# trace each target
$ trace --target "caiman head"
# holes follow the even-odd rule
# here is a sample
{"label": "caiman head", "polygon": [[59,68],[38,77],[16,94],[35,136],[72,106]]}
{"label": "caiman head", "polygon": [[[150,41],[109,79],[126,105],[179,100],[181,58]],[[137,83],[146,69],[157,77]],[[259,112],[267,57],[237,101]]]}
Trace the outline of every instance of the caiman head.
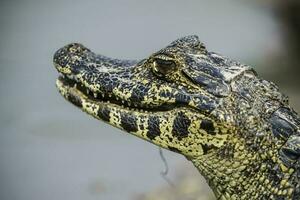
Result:
{"label": "caiman head", "polygon": [[[70,102],[92,116],[125,131],[166,149],[182,154],[193,163],[207,180],[218,198],[231,199],[238,199],[242,196],[246,199],[250,196],[261,195],[272,181],[270,177],[266,176],[270,164],[271,168],[277,166],[276,170],[282,175],[290,173],[288,167],[281,162],[278,155],[278,147],[283,145],[283,140],[276,140],[271,129],[272,122],[268,121],[276,110],[286,103],[274,84],[257,78],[256,74],[251,68],[212,52],[208,52],[197,36],[188,36],[177,40],[159,51],[140,61],[121,60],[108,58],[94,53],[83,45],[74,43],[59,49],[54,56],[54,65],[61,75],[57,80],[56,85],[62,95]],[[279,190],[275,184],[263,195],[275,195]],[[288,186],[284,193],[292,193]]]}

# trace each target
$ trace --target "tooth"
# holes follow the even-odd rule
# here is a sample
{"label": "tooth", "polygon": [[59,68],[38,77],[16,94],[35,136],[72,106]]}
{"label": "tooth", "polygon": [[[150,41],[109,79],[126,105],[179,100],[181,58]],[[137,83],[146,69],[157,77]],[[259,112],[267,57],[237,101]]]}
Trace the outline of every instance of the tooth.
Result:
{"label": "tooth", "polygon": [[101,94],[104,99],[104,97],[105,95],[103,93]]}
{"label": "tooth", "polygon": [[76,82],[73,86],[75,89],[77,87],[77,83]]}
{"label": "tooth", "polygon": [[122,104],[124,104],[124,100],[122,100]]}
{"label": "tooth", "polygon": [[110,99],[112,96],[110,93],[109,95]]}
{"label": "tooth", "polygon": [[89,90],[87,89],[86,88],[86,93],[89,94]]}
{"label": "tooth", "polygon": [[97,93],[93,93],[95,98],[97,98]]}
{"label": "tooth", "polygon": [[110,101],[107,101],[107,103],[110,103]]}

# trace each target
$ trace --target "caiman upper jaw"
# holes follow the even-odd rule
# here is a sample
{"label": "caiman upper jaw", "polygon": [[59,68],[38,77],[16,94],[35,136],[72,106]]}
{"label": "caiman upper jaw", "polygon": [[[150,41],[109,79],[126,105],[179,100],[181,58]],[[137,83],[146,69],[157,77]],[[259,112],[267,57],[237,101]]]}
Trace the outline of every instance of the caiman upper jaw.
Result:
{"label": "caiman upper jaw", "polygon": [[53,62],[55,67],[61,74],[66,75],[73,76],[79,73],[82,67],[82,60],[87,52],[91,51],[85,47],[81,44],[77,43],[72,43],[70,44],[65,46],[56,51],[53,58]]}
{"label": "caiman upper jaw", "polygon": [[[57,70],[61,75],[58,79],[56,84],[63,96],[78,107],[82,107],[82,99],[84,98],[99,104],[104,102],[124,107],[130,110],[138,109],[138,110],[146,112],[154,112],[165,111],[173,109],[176,106],[173,104],[166,104],[155,106],[155,109],[149,105],[138,102],[119,96],[115,89],[117,86],[119,77],[112,78],[120,73],[124,73],[125,79],[128,73],[127,69],[133,66],[137,62],[131,61],[112,59],[92,53],[91,51],[82,45],[77,43],[73,43],[63,47],[56,52],[53,59],[54,65]],[[137,94],[141,96],[143,94]]]}
{"label": "caiman upper jaw", "polygon": [[[89,49],[78,43],[73,43],[63,47],[56,52],[53,59],[55,67],[62,76],[60,85],[69,82],[76,84],[79,91],[92,101],[103,101],[108,102],[133,109],[141,109],[145,111],[155,112],[171,110],[177,107],[185,106],[198,109],[204,112],[210,112],[216,104],[213,100],[208,98],[203,95],[194,95],[174,85],[159,79],[152,82],[154,76],[144,64],[144,62],[137,63],[136,61],[132,61],[113,59],[93,53]],[[138,73],[134,70],[138,69],[142,71]],[[62,82],[62,79],[67,79],[67,81]]]}

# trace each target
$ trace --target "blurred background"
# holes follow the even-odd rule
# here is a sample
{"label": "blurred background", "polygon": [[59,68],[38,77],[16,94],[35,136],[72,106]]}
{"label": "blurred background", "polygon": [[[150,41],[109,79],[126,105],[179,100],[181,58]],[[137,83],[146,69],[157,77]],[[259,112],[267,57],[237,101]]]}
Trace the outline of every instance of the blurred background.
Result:
{"label": "blurred background", "polygon": [[80,42],[96,52],[116,58],[139,59],[144,58],[182,36],[193,34],[198,35],[210,51],[214,51],[253,66],[261,76],[278,84],[283,92],[289,96],[291,104],[296,111],[300,111],[299,69],[300,57],[300,6],[297,0],[274,1],[198,0],[183,1],[179,0],[153,1],[133,0],[116,1],[106,0],[91,1],[71,0],[1,0],[0,5],[0,96],[0,200],[69,200],[104,200],[193,199],[213,199],[211,191],[195,168],[183,156],[167,151],[163,151],[170,168],[168,177],[175,186],[171,186],[159,175],[164,169],[164,165],[155,146],[122,132],[88,116],[68,103],[60,96],[55,87],[56,72],[52,64],[52,55],[59,48],[71,42]]}

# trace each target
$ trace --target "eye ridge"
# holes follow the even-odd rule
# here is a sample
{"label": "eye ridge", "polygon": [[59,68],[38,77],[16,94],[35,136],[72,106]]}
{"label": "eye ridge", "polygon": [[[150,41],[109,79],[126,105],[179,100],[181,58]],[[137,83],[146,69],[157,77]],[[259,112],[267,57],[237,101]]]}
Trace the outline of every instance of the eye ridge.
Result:
{"label": "eye ridge", "polygon": [[153,62],[153,70],[154,68],[155,73],[160,73],[162,75],[166,75],[173,71],[175,71],[176,67],[176,65],[175,61],[171,60],[167,60],[159,58],[155,58]]}

